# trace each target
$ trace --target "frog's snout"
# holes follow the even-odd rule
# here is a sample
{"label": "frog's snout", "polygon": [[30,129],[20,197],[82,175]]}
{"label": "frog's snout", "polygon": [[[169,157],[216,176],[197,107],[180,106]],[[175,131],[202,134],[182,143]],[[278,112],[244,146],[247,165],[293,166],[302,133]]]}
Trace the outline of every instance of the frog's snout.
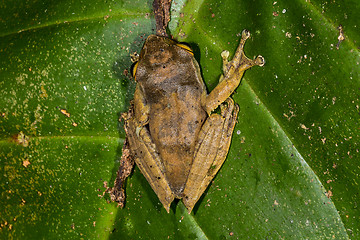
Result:
{"label": "frog's snout", "polygon": [[154,52],[150,57],[150,64],[162,64],[166,63],[170,60],[172,56],[171,52],[166,49],[162,49],[161,51]]}

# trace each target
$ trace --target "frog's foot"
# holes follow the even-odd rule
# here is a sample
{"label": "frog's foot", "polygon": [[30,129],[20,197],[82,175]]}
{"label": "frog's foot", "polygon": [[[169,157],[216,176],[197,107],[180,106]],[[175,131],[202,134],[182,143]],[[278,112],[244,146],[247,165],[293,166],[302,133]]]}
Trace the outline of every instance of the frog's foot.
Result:
{"label": "frog's foot", "polygon": [[221,56],[223,60],[223,76],[220,77],[219,83],[210,93],[206,98],[204,102],[202,103],[206,112],[210,115],[212,111],[218,107],[222,103],[233,93],[240,83],[242,77],[245,71],[255,65],[262,66],[265,64],[265,60],[262,56],[258,56],[252,60],[247,57],[244,53],[244,45],[246,41],[250,36],[250,31],[244,30],[238,47],[232,60],[228,62],[229,52],[227,51],[222,52]]}
{"label": "frog's foot", "polygon": [[190,213],[198,200],[206,189],[210,182],[219,170],[226,158],[230,146],[232,134],[236,121],[239,108],[230,97],[220,106],[221,110],[221,114],[212,114],[205,122],[199,134],[198,142],[195,148],[194,160],[186,183],[183,195],[183,202]]}
{"label": "frog's foot", "polygon": [[235,72],[243,72],[248,69],[255,65],[262,66],[265,64],[265,60],[261,55],[257,56],[254,60],[249,59],[245,54],[244,51],[244,46],[247,39],[250,38],[250,32],[246,29],[242,31],[242,37],[239,44],[237,49],[233,58],[229,63],[228,59],[229,53],[228,51],[223,51],[221,55],[223,60],[223,70],[225,78],[229,76],[230,75],[235,74]]}

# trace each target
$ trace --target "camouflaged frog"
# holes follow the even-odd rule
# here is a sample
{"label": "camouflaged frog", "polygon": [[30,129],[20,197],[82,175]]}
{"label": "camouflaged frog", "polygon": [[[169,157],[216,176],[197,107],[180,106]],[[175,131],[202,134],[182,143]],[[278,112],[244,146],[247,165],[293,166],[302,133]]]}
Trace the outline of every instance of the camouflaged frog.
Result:
{"label": "camouflaged frog", "polygon": [[[200,67],[193,55],[191,48],[166,37],[152,35],[147,38],[141,51],[139,59],[134,68],[133,75],[137,83],[133,102],[129,112],[123,114],[129,147],[130,154],[134,157],[137,165],[157,195],[168,213],[170,206],[175,197],[181,199],[190,213],[197,202],[226,159],[239,109],[230,96],[238,86],[245,71],[255,65],[263,66],[265,62],[263,57],[259,56],[252,60],[246,57],[243,51],[244,43],[251,36],[248,31],[244,30],[238,47],[232,60],[228,61],[229,52],[225,51],[221,54],[223,61],[223,74],[220,78],[218,85],[208,94],[200,72]],[[113,191],[112,196],[113,200],[123,201]],[[221,114],[212,112],[220,106]]]}

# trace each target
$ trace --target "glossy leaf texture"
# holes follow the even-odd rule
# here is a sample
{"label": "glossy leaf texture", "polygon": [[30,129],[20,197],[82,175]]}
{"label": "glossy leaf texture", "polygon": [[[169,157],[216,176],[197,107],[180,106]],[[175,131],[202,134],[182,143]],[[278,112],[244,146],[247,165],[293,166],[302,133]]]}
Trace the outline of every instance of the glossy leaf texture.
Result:
{"label": "glossy leaf texture", "polygon": [[[78,1],[42,2],[13,1],[4,3],[1,9],[0,75],[0,159],[1,219],[0,238],[51,239],[242,239],[246,238],[257,239],[356,239],[360,237],[359,182],[359,98],[360,80],[359,31],[360,21],[357,16],[360,6],[356,1],[273,1],[213,0],[173,1],[170,31],[175,39],[188,42],[193,48],[209,91],[215,87],[221,72],[221,50],[235,51],[242,30],[246,28],[252,33],[252,38],[247,41],[245,51],[249,58],[260,54],[266,58],[265,67],[255,67],[245,73],[243,81],[232,97],[241,107],[229,154],[225,163],[190,215],[180,201],[174,203],[168,215],[137,167],[127,182],[127,201],[124,209],[120,209],[103,194],[105,182],[112,184],[118,167],[124,132],[118,120],[120,113],[127,110],[135,85],[129,74],[131,53],[139,52],[145,37],[154,32],[154,23],[150,1]],[[343,28],[345,39],[337,47],[340,23]]]}

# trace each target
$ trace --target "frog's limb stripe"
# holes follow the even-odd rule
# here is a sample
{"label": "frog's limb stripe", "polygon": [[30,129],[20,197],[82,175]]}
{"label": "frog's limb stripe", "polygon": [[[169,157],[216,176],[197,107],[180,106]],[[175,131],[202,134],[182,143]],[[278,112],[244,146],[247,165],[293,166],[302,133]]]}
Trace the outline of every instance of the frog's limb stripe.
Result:
{"label": "frog's limb stripe", "polygon": [[230,62],[227,62],[227,57],[228,57],[226,52],[222,54],[223,61],[224,67],[223,65],[224,76],[220,78],[220,82],[210,93],[205,99],[203,106],[206,112],[210,115],[212,111],[218,107],[222,103],[231,95],[238,86],[245,71],[255,65],[262,66],[266,63],[262,56],[258,56],[256,59],[252,60],[245,56],[243,49],[246,39],[250,38],[250,34],[246,29],[242,33],[242,38],[233,58]]}
{"label": "frog's limb stripe", "polygon": [[184,204],[187,208],[189,213],[191,212],[194,206],[218,171],[220,169],[226,158],[227,153],[230,146],[232,134],[236,121],[239,108],[236,104],[235,106],[232,99],[228,98],[225,103],[221,105],[222,114],[212,114],[206,121],[198,136],[201,141],[199,141],[196,147],[195,157],[188,178],[184,191],[184,196],[183,200]]}
{"label": "frog's limb stripe", "polygon": [[135,161],[137,165],[149,183],[161,202],[165,208],[168,213],[169,211],[171,202],[174,200],[174,195],[167,182],[164,175],[164,170],[159,156],[157,153],[156,148],[150,136],[148,129],[144,127],[139,131],[139,135],[136,134],[137,125],[134,118],[128,118],[125,122],[125,128],[126,128],[131,148],[135,155]]}
{"label": "frog's limb stripe", "polygon": [[178,43],[176,45],[182,48],[188,52],[189,53],[193,55],[194,55],[193,51],[188,43],[182,42]]}
{"label": "frog's limb stripe", "polygon": [[130,69],[132,77],[135,79],[136,82],[136,72],[138,65],[139,62],[137,61],[134,63],[133,63]]}
{"label": "frog's limb stripe", "polygon": [[149,115],[150,107],[147,103],[146,105],[146,100],[144,99],[144,95],[142,90],[139,84],[136,85],[134,96],[134,105],[137,107],[134,109],[135,119],[138,119],[138,122],[139,126],[137,127],[142,127],[146,125],[147,124],[149,120]]}

